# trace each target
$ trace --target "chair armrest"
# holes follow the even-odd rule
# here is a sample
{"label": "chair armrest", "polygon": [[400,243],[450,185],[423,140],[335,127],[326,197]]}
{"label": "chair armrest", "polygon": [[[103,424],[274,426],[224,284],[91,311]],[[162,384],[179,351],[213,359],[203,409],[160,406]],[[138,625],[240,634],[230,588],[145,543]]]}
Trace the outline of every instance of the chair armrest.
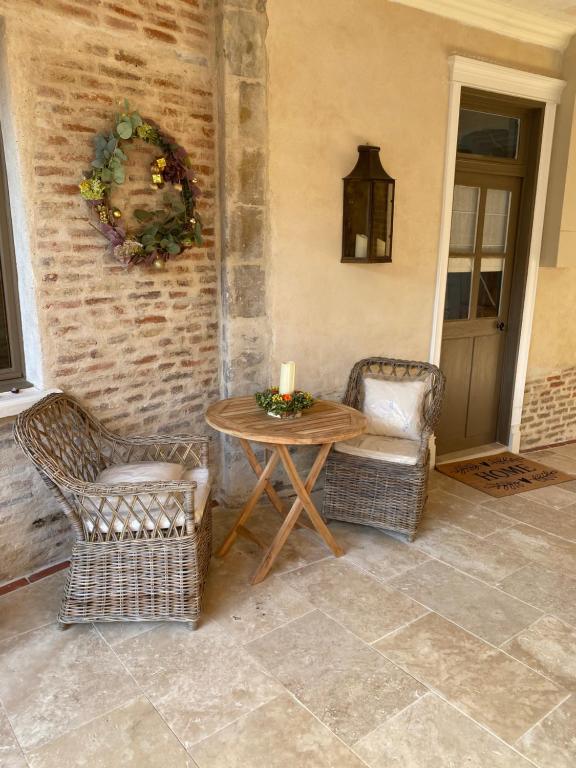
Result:
{"label": "chair armrest", "polygon": [[123,437],[110,432],[108,436],[112,443],[114,456],[121,462],[148,461],[160,461],[175,462],[193,467],[207,467],[210,439],[204,436],[188,435],[162,435]]}
{"label": "chair armrest", "polygon": [[89,539],[103,532],[113,535],[124,531],[145,532],[154,536],[161,530],[171,532],[176,528],[184,527],[189,534],[195,529],[195,514],[194,493],[198,483],[192,481],[167,481],[133,482],[110,485],[78,481],[69,484],[69,490],[73,493],[77,513],[82,525],[84,536]]}
{"label": "chair armrest", "polygon": [[196,481],[191,480],[189,481],[159,481],[116,483],[112,485],[107,485],[103,483],[94,483],[79,481],[74,484],[77,488],[69,487],[75,493],[86,496],[103,497],[151,495],[177,493],[182,493],[193,490],[198,486]]}
{"label": "chair armrest", "polygon": [[419,440],[420,444],[418,455],[417,465],[422,466],[427,463],[429,455],[429,441],[433,434],[433,429],[425,428],[422,432]]}
{"label": "chair armrest", "polygon": [[118,443],[139,445],[158,444],[166,445],[179,444],[205,444],[207,445],[211,442],[209,437],[189,434],[171,435],[167,435],[161,434],[149,436],[135,436],[125,437],[114,434],[109,435]]}

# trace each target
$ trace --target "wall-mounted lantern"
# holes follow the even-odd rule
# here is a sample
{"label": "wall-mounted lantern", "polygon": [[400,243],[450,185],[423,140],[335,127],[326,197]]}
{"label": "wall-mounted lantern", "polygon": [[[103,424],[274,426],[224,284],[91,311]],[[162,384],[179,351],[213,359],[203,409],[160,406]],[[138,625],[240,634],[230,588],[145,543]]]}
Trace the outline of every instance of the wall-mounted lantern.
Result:
{"label": "wall-mounted lantern", "polygon": [[347,263],[378,263],[391,262],[394,198],[395,182],[382,167],[379,156],[379,147],[361,144],[358,148],[359,156],[356,165],[350,174],[344,178],[343,241],[341,261]]}

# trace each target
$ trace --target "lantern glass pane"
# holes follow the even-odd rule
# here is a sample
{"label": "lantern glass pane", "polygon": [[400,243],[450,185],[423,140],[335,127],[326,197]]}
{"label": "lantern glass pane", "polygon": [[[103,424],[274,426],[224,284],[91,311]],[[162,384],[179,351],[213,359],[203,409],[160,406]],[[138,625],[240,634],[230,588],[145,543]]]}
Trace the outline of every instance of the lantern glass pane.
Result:
{"label": "lantern glass pane", "polygon": [[373,182],[372,205],[371,238],[371,258],[387,258],[390,254],[391,224],[393,184],[385,182]]}
{"label": "lantern glass pane", "polygon": [[367,258],[368,254],[370,194],[370,181],[346,180],[345,185],[344,216],[344,252],[345,258]]}

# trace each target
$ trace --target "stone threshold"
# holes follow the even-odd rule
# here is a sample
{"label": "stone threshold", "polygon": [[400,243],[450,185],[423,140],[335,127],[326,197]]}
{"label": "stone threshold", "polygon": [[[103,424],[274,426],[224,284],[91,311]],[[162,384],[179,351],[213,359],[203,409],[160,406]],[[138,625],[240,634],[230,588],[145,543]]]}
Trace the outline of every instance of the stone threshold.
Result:
{"label": "stone threshold", "polygon": [[7,583],[0,585],[0,596],[7,594],[18,589],[29,585],[68,567],[70,565],[70,561],[66,560],[38,571],[26,577],[23,577]]}
{"label": "stone threshold", "polygon": [[520,453],[528,453],[558,448],[567,445],[575,444],[576,440],[567,440],[565,441],[557,442],[555,443],[536,446],[531,447],[526,449],[521,449]]}

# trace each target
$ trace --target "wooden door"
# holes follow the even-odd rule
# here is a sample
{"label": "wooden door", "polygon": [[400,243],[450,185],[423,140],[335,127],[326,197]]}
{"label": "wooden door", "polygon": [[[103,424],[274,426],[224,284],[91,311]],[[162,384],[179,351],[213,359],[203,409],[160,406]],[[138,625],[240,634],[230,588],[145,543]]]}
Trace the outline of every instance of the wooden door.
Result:
{"label": "wooden door", "polygon": [[521,177],[474,171],[456,171],[455,180],[441,360],[441,367],[447,377],[447,387],[441,420],[437,433],[438,453],[444,453],[496,442],[502,387],[502,369],[507,335],[518,220],[523,181]]}

